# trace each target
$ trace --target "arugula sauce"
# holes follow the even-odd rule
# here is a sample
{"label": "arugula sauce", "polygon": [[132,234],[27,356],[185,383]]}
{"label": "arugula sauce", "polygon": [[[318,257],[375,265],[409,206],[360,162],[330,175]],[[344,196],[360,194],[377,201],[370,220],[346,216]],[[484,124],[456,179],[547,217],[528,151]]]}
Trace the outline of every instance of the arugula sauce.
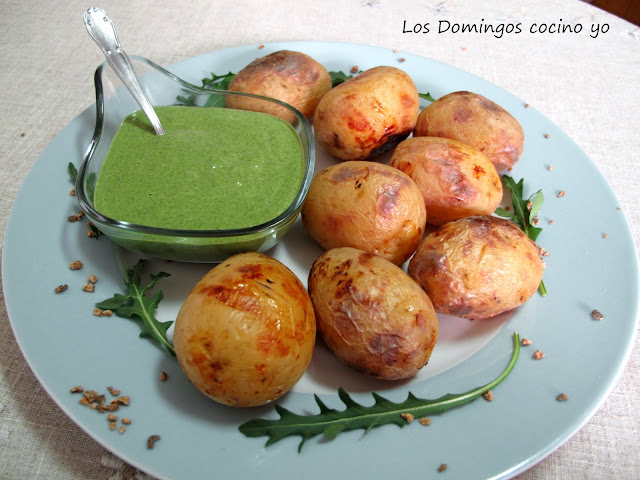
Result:
{"label": "arugula sauce", "polygon": [[106,216],[122,221],[159,228],[202,230],[233,229],[255,226],[268,221],[285,211],[295,198],[303,177],[303,150],[297,134],[285,120],[266,114],[232,109],[168,106],[155,109],[166,132],[163,136],[156,135],[144,113],[137,111],[126,117],[115,136],[99,173],[94,198],[96,209]]}

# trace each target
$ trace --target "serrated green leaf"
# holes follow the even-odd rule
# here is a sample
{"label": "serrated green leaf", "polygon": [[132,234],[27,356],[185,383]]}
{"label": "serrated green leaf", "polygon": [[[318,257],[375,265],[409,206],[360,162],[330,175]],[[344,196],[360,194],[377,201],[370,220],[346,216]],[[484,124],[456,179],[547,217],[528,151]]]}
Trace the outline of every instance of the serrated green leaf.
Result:
{"label": "serrated green leaf", "polygon": [[298,436],[302,439],[298,447],[299,452],[309,438],[321,435],[330,440],[345,431],[361,429],[367,432],[376,427],[388,424],[394,424],[400,427],[406,426],[406,421],[401,414],[411,414],[416,418],[436,413],[440,413],[455,407],[460,406],[477,398],[487,391],[494,388],[506,378],[515,366],[519,355],[520,345],[518,332],[513,334],[513,353],[505,370],[491,382],[462,394],[448,394],[436,399],[421,399],[410,393],[405,401],[396,403],[385,398],[376,393],[371,394],[375,400],[372,406],[364,406],[357,402],[341,387],[338,391],[338,395],[346,408],[340,411],[329,408],[315,395],[321,413],[309,415],[296,414],[276,404],[275,409],[281,418],[275,420],[265,419],[252,419],[240,425],[239,431],[248,437],[268,436],[266,447],[289,436]]}
{"label": "serrated green leaf", "polygon": [[77,178],[78,172],[75,166],[72,162],[68,162],[68,172],[72,183],[75,185]]}
{"label": "serrated green leaf", "polygon": [[147,296],[147,292],[156,285],[160,279],[169,276],[165,271],[150,275],[150,280],[144,288],[141,284],[142,271],[145,264],[145,260],[139,260],[132,269],[126,269],[123,276],[127,291],[126,295],[116,293],[110,298],[96,304],[98,308],[111,310],[119,317],[142,320],[141,337],[151,337],[160,343],[174,356],[175,352],[167,337],[167,330],[172,325],[173,321],[161,322],[155,318],[155,312],[163,296],[162,291],[157,291],[153,297]]}

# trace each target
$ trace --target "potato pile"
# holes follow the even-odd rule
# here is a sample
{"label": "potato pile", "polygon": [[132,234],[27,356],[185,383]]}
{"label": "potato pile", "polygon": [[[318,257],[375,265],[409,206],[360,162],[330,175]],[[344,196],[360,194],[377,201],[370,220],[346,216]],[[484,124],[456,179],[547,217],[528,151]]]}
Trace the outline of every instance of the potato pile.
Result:
{"label": "potato pile", "polygon": [[[410,76],[396,67],[372,67],[330,90],[330,75],[318,62],[299,52],[280,51],[257,60],[239,72],[229,89],[274,97],[292,104],[313,121],[316,143],[336,159],[336,163],[315,175],[301,211],[301,219],[310,237],[326,250],[311,266],[307,291],[288,268],[266,255],[247,253],[234,256],[208,273],[188,296],[177,318],[174,343],[180,364],[195,385],[214,400],[236,406],[260,405],[280,397],[298,381],[309,363],[317,330],[327,347],[347,365],[378,379],[397,380],[412,377],[427,363],[436,343],[439,327],[437,313],[481,320],[518,307],[533,295],[541,281],[544,266],[537,246],[514,223],[492,216],[504,196],[499,172],[512,167],[523,154],[524,134],[521,125],[505,110],[480,94],[456,91],[435,101],[419,113],[419,93]],[[251,99],[233,108],[260,109]],[[388,165],[379,160],[383,152],[391,152]]]}

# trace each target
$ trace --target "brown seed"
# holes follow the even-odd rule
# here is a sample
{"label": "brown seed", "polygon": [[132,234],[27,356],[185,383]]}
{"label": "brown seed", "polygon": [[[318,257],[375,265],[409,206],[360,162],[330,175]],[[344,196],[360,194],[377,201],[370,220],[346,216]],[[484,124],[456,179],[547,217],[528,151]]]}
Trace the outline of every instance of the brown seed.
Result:
{"label": "brown seed", "polygon": [[405,58],[401,58],[399,59],[398,60],[399,63],[403,63],[407,60]]}
{"label": "brown seed", "polygon": [[491,390],[486,391],[488,392],[483,393],[483,397],[485,400],[490,402],[493,401],[494,397],[494,395]]}
{"label": "brown seed", "polygon": [[107,419],[110,421],[114,422],[118,420],[118,417],[115,415],[111,413],[110,412],[107,416]]}
{"label": "brown seed", "polygon": [[560,191],[559,193],[558,191],[557,197],[560,198],[565,196],[566,195],[566,191]]}
{"label": "brown seed", "polygon": [[117,403],[115,403],[111,402],[108,406],[108,411],[113,412],[119,410],[120,405]]}
{"label": "brown seed", "polygon": [[530,108],[530,104],[528,103],[527,103],[523,106],[526,108]]}
{"label": "brown seed", "polygon": [[608,232],[607,234],[606,232],[603,236],[604,239],[607,239],[609,236]]}
{"label": "brown seed", "polygon": [[429,426],[431,423],[431,419],[427,417],[422,417],[419,419],[419,423],[425,426]]}
{"label": "brown seed", "polygon": [[109,423],[109,427],[111,431],[114,431],[116,427],[116,423],[117,422],[113,421]]}
{"label": "brown seed", "polygon": [[538,350],[537,349],[534,353],[533,358],[536,360],[544,359],[545,355],[542,351]]}
{"label": "brown seed", "polygon": [[149,436],[147,440],[147,448],[149,449],[153,449],[155,445],[155,443],[162,438],[158,435],[154,434],[154,435]]}
{"label": "brown seed", "polygon": [[75,222],[77,222],[79,220],[77,215],[71,215],[67,217],[67,220],[72,223]]}
{"label": "brown seed", "polygon": [[521,344],[522,346],[526,346],[531,345],[531,341],[528,339],[524,338],[521,340]]}
{"label": "brown seed", "polygon": [[113,315],[113,311],[109,309],[105,310],[102,313],[103,316],[109,317]]}
{"label": "brown seed", "polygon": [[88,281],[92,284],[93,284],[97,283],[98,279],[98,277],[94,275],[90,275],[88,278]]}
{"label": "brown seed", "polygon": [[556,400],[560,402],[568,400],[568,395],[564,393],[562,393],[557,395]]}
{"label": "brown seed", "polygon": [[550,164],[547,168],[548,171],[551,171],[552,170],[552,166]]}
{"label": "brown seed", "polygon": [[125,432],[126,428],[125,426],[122,426],[118,428],[118,434],[119,432],[121,434]]}
{"label": "brown seed", "polygon": [[120,390],[115,388],[111,386],[110,385],[107,389],[113,396],[117,396],[116,397],[120,395]]}
{"label": "brown seed", "polygon": [[258,49],[263,49],[264,47],[264,45],[260,45],[259,44]]}
{"label": "brown seed", "polygon": [[447,468],[447,464],[443,464],[445,463],[441,464],[438,468],[438,472],[444,472]]}
{"label": "brown seed", "polygon": [[360,68],[356,65],[357,66],[353,66],[350,71],[353,74],[357,73],[359,69]]}
{"label": "brown seed", "polygon": [[592,319],[593,318],[596,320],[601,320],[605,317],[604,316],[599,310],[595,309],[591,312]]}
{"label": "brown seed", "polygon": [[62,284],[55,288],[55,293],[61,293],[67,290],[68,289],[68,285],[66,284]]}
{"label": "brown seed", "polygon": [[543,136],[546,138],[550,138],[550,133],[549,135],[548,133]]}
{"label": "brown seed", "polygon": [[167,380],[168,376],[166,372],[162,371],[160,376],[160,380],[163,381],[163,382]]}
{"label": "brown seed", "polygon": [[86,292],[90,292],[91,293],[95,291],[95,285],[90,283],[82,286],[82,290]]}
{"label": "brown seed", "polygon": [[77,270],[82,269],[83,265],[83,263],[79,260],[78,260],[71,262],[70,265],[69,265],[72,270]]}
{"label": "brown seed", "polygon": [[80,404],[87,406],[91,405],[90,404],[89,400],[86,397],[82,397],[79,401]]}
{"label": "brown seed", "polygon": [[98,316],[99,317],[103,316],[103,312],[102,310],[98,308],[94,308],[93,313],[94,316]]}
{"label": "brown seed", "polygon": [[408,423],[410,423],[414,420],[414,416],[410,413],[401,413],[401,417]]}
{"label": "brown seed", "polygon": [[117,398],[113,401],[115,402],[122,405],[129,405],[130,401],[130,400],[129,396],[122,396]]}
{"label": "brown seed", "polygon": [[71,393],[82,393],[83,391],[83,387],[79,385],[72,387],[70,390]]}
{"label": "brown seed", "polygon": [[122,423],[126,425],[132,424],[131,423],[131,422],[130,418],[126,417],[125,416],[122,420]]}
{"label": "brown seed", "polygon": [[93,238],[97,237],[97,235],[95,231],[90,229],[89,231],[88,229],[87,235],[88,237]]}
{"label": "brown seed", "polygon": [[73,188],[72,190],[71,188],[70,195],[71,196],[75,196],[76,192],[75,188]]}

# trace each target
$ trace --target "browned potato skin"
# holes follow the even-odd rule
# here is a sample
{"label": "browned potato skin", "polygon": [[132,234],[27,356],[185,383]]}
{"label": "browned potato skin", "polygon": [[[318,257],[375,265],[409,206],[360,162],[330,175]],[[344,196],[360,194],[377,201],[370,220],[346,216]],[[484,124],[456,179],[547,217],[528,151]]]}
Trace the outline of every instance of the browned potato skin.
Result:
{"label": "browned potato skin", "polygon": [[432,301],[437,312],[472,319],[485,319],[518,307],[531,297],[538,287],[542,278],[544,265],[539,255],[539,248],[512,222],[492,216],[471,216],[445,225],[426,236],[409,264],[408,272],[413,279],[420,284]]}
{"label": "browned potato skin", "polygon": [[304,286],[290,270],[277,260],[262,254],[252,252],[235,255],[212,269],[198,282],[181,307],[175,323],[174,346],[179,364],[192,383],[207,396],[218,402],[239,407],[257,406],[273,401],[288,391],[300,379],[310,362],[316,335],[315,318],[310,298]]}
{"label": "browned potato skin", "polygon": [[[312,117],[320,100],[331,88],[331,78],[329,72],[319,63],[309,56],[300,52],[282,50],[257,59],[238,72],[229,86],[227,90],[254,94],[278,99],[296,108],[308,119]],[[294,121],[295,116],[285,108],[266,101],[249,97],[228,96],[226,102],[227,107],[238,109],[257,111],[276,115],[290,122]]]}
{"label": "browned potato skin", "polygon": [[403,71],[393,67],[380,66],[368,70],[335,87],[324,96],[317,107],[314,119],[315,139],[331,154],[341,160],[363,160],[373,158],[392,148],[411,134],[416,124],[419,111],[419,95],[416,87],[410,76]]}
{"label": "browned potato skin", "polygon": [[327,168],[314,177],[301,211],[302,221],[311,237],[326,249],[347,246],[357,248],[382,257],[396,264],[404,263],[414,252],[423,236],[426,222],[426,211],[420,190],[413,180],[404,173],[390,166],[368,161],[346,161]]}
{"label": "browned potato skin", "polygon": [[476,147],[490,158],[499,173],[514,166],[521,156],[524,148],[524,132],[518,121],[510,114],[497,104],[481,95],[465,91],[458,91],[444,96],[427,106],[420,114],[414,132],[414,136],[433,136],[450,138]]}
{"label": "browned potato skin", "polygon": [[327,251],[315,261],[309,275],[309,290],[316,314],[318,330],[329,348],[346,364],[377,378],[389,380],[397,380],[412,377],[428,362],[438,336],[438,320],[429,297],[422,290],[402,269],[379,257],[357,249],[346,247]]}
{"label": "browned potato skin", "polygon": [[412,137],[401,142],[395,149],[389,165],[399,169],[411,177],[419,187],[425,202],[427,213],[427,224],[439,225],[473,215],[487,215],[493,213],[502,200],[503,190],[500,178],[493,164],[487,156],[474,147],[457,141],[440,137]]}

